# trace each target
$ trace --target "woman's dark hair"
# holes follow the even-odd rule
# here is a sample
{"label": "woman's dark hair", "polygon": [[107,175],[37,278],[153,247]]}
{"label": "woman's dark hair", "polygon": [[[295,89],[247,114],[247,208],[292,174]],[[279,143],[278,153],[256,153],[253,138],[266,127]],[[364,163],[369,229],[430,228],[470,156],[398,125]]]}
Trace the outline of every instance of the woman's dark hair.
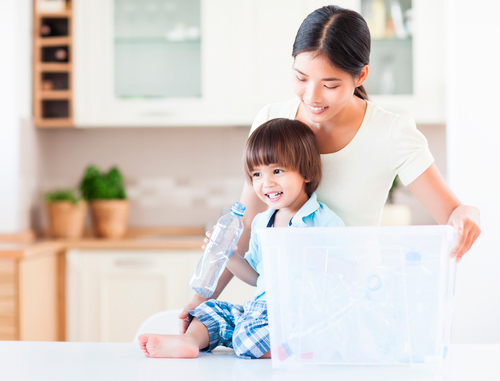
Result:
{"label": "woman's dark hair", "polygon": [[258,166],[276,164],[285,168],[299,172],[302,177],[308,180],[305,188],[306,192],[309,196],[318,188],[322,175],[322,166],[318,142],[313,132],[307,125],[302,122],[285,118],[276,118],[268,121],[259,126],[251,135],[247,141],[245,150],[244,169],[251,184],[252,182],[252,171]]}
{"label": "woman's dark hair", "polygon": [[[358,78],[363,67],[369,64],[370,47],[371,41],[369,29],[363,17],[357,12],[334,5],[329,5],[315,10],[306,17],[299,28],[294,42],[292,56],[294,57],[303,52],[315,52],[319,55],[323,55],[337,68],[350,74],[354,78]],[[355,89],[355,95],[363,99],[368,99],[367,93],[362,85]]]}

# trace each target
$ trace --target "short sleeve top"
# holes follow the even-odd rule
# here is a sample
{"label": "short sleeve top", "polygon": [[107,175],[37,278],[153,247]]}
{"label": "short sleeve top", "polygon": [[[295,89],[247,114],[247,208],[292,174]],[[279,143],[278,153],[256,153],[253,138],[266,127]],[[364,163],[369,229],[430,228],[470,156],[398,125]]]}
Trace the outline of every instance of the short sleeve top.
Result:
{"label": "short sleeve top", "polygon": [[[421,175],[434,161],[425,137],[416,127],[415,122],[411,119],[388,112],[368,100],[365,116],[357,133],[348,145],[339,151],[321,155],[323,167],[323,179],[316,192],[319,200],[331,209],[345,222],[346,226],[375,226],[380,224],[383,209],[389,190],[396,175],[400,177],[402,184],[408,185]],[[280,117],[294,119],[301,101],[297,97],[288,101],[265,106],[258,114],[253,123],[251,132],[260,125],[268,120]]]}

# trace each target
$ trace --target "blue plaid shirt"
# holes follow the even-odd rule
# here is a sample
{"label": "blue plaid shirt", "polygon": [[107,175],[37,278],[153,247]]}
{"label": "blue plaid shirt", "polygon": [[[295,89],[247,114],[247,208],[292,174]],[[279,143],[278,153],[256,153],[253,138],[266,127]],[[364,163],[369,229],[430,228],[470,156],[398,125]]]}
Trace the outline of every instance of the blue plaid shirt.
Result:
{"label": "blue plaid shirt", "polygon": [[[343,221],[331,210],[325,205],[317,201],[317,196],[314,192],[309,199],[295,215],[291,221],[291,227],[340,227],[344,226]],[[265,300],[265,288],[264,273],[261,250],[259,248],[256,235],[254,231],[260,228],[266,228],[275,210],[271,208],[264,212],[257,214],[252,222],[251,231],[251,236],[249,244],[249,249],[245,256],[246,260],[259,275],[257,281],[256,290],[254,294],[254,300]]]}

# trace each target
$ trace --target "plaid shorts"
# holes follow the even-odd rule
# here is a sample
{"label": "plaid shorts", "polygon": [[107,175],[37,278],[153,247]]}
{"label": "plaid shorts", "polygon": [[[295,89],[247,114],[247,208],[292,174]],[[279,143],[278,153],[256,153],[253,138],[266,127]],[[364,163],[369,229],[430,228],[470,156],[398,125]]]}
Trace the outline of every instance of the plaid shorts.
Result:
{"label": "plaid shorts", "polygon": [[215,300],[211,299],[201,304],[196,308],[189,312],[190,318],[197,317],[208,329],[210,343],[207,348],[201,349],[204,351],[210,351],[219,346],[223,346],[233,348],[237,357],[249,359],[259,358],[270,350],[270,341],[268,328],[267,309],[267,305],[265,301],[251,301],[245,302],[243,306]]}

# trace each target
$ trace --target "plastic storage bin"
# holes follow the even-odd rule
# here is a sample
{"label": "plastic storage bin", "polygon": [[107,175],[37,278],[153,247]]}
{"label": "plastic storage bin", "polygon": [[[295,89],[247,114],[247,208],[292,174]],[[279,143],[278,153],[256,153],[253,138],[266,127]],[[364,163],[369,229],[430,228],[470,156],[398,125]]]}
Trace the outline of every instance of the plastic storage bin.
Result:
{"label": "plastic storage bin", "polygon": [[413,226],[406,227],[283,228],[259,229],[258,236],[263,252],[273,368],[285,368],[305,364],[359,364],[402,365],[424,364],[441,365],[446,356],[450,338],[456,264],[448,257],[456,238],[455,230],[449,226]]}

